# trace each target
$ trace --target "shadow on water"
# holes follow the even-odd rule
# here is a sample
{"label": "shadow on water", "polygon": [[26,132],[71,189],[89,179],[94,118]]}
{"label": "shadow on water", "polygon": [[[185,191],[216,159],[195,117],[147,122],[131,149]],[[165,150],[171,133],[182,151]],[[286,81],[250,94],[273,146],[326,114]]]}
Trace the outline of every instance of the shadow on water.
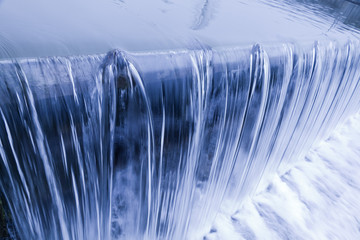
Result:
{"label": "shadow on water", "polygon": [[299,4],[304,7],[310,9],[308,10],[317,13],[321,13],[330,17],[334,18],[334,26],[337,22],[341,22],[350,28],[354,28],[355,29],[360,30],[360,14],[359,16],[360,8],[360,1],[354,0],[296,0],[286,0],[284,1],[290,4]]}
{"label": "shadow on water", "polygon": [[13,223],[11,214],[6,202],[5,198],[4,198],[2,193],[0,193],[0,240],[14,240],[18,239],[18,238],[15,227]]}

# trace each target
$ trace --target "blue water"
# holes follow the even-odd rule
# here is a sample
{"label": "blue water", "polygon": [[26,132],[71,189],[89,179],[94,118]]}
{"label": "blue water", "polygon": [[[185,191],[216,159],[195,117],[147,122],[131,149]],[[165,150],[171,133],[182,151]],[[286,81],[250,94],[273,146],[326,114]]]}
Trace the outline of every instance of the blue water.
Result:
{"label": "blue water", "polygon": [[[265,192],[271,192],[271,180],[276,181],[298,161],[308,156],[311,146],[328,137],[334,128],[359,110],[360,102],[360,42],[353,22],[334,23],[330,15],[317,16],[301,4],[283,4],[243,1],[228,3],[207,1],[199,8],[190,24],[184,19],[177,25],[175,17],[166,22],[166,15],[177,9],[189,14],[187,4],[162,2],[147,11],[133,3],[106,3],[100,12],[115,4],[120,10],[112,10],[100,20],[95,28],[107,26],[111,11],[133,11],[138,7],[140,16],[154,16],[153,22],[162,24],[149,30],[167,32],[165,39],[174,39],[177,34],[185,33],[181,39],[159,48],[161,34],[142,40],[147,33],[139,30],[146,25],[130,22],[127,28],[117,31],[112,28],[105,28],[91,37],[89,19],[98,4],[95,0],[89,2],[81,20],[76,20],[71,27],[57,19],[53,14],[63,14],[63,7],[71,3],[48,5],[48,12],[37,15],[31,14],[39,5],[31,5],[17,21],[26,20],[31,27],[18,32],[19,23],[0,24],[1,34],[9,41],[1,41],[0,80],[0,188],[10,210],[17,234],[22,239],[197,239],[217,237],[221,239],[290,238],[291,230],[279,228],[276,236],[276,221],[285,227],[302,218],[297,215],[293,218],[280,218],[274,213],[284,207],[276,204],[277,194],[267,196]],[[262,191],[270,202],[268,207],[255,202],[258,211],[271,229],[254,227],[249,230],[245,225],[252,225],[249,198]],[[237,8],[249,13],[244,18],[249,20],[227,30],[225,22],[231,23]],[[50,27],[62,27],[51,39],[44,34],[37,35],[40,39],[25,38],[33,35],[32,30]],[[302,195],[297,198],[285,191],[283,195],[292,201],[283,209],[290,212]],[[227,231],[231,218],[241,228]],[[75,3],[66,22],[73,18],[79,3]],[[326,181],[326,175],[310,182],[321,185]],[[165,31],[170,26],[179,26],[179,32],[174,33]],[[160,5],[170,8],[158,16],[156,12]],[[316,236],[317,229],[309,232],[305,233],[302,238]],[[16,6],[4,1],[4,8],[9,10]],[[334,190],[326,189],[321,192],[325,196],[332,194]],[[344,171],[344,175],[351,179],[352,173]],[[84,32],[78,32],[77,26],[83,26]],[[272,21],[257,29],[267,19]],[[123,47],[100,54],[113,47]],[[292,185],[300,186],[305,178]],[[0,15],[4,18],[13,19],[11,15]],[[95,36],[101,36],[98,46]],[[83,41],[88,36],[91,43]],[[119,39],[115,44],[111,39]]]}
{"label": "blue water", "polygon": [[359,38],[359,6],[348,1],[340,0],[336,1],[332,0],[272,0],[268,1],[262,0],[155,0],[151,1],[137,0],[66,0],[58,1],[36,0],[29,1],[23,0],[1,0],[0,5],[0,58],[19,57],[31,58],[35,57],[104,54],[112,49],[119,49],[133,52],[156,51],[199,48],[203,45],[211,47],[219,47],[246,46],[258,43],[262,44],[275,43],[300,43],[317,41],[329,39],[340,41],[345,41],[349,38]]}

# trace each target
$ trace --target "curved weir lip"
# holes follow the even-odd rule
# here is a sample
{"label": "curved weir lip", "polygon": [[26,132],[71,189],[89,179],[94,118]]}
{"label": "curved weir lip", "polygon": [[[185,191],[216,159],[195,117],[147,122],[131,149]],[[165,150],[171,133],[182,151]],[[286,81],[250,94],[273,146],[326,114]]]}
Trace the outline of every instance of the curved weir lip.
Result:
{"label": "curved weir lip", "polygon": [[[103,65],[107,56],[112,54],[124,56],[134,64],[144,78],[150,81],[177,81],[176,76],[171,72],[180,71],[187,71],[191,70],[192,66],[189,62],[190,54],[210,51],[212,55],[211,63],[215,70],[214,75],[221,74],[225,63],[228,71],[244,68],[238,63],[244,61],[250,61],[249,57],[252,51],[257,48],[265,49],[270,59],[274,60],[284,57],[285,52],[278,50],[285,46],[291,46],[309,51],[313,51],[313,46],[319,43],[306,42],[301,44],[289,43],[278,43],[261,45],[257,44],[252,46],[238,47],[209,48],[197,49],[183,49],[164,51],[132,52],[117,50],[110,51],[108,54],[101,54],[57,57],[24,58],[6,59],[0,60],[0,65],[1,69],[0,76],[3,80],[0,84],[5,84],[12,85],[11,79],[16,78],[14,74],[15,68],[19,67],[27,76],[30,87],[34,87],[38,99],[56,97],[48,90],[53,86],[62,85],[62,95],[70,95],[74,94],[72,89],[74,78],[80,84],[88,84],[92,85],[95,77],[98,72]],[[321,41],[321,44],[325,45],[332,42],[329,40]],[[8,99],[2,99],[2,103],[8,102]]]}

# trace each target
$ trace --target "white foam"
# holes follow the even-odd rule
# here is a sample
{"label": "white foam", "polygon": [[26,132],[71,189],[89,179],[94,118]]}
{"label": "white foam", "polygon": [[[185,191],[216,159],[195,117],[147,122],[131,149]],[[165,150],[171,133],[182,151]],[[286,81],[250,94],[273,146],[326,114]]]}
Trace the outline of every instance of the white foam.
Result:
{"label": "white foam", "polygon": [[360,113],[348,119],[342,126],[337,128],[329,138],[310,150],[305,158],[292,167],[283,175],[276,175],[266,190],[259,192],[252,198],[245,201],[241,209],[233,216],[219,214],[213,225],[213,232],[206,235],[206,239],[342,239],[360,239],[360,177],[358,173],[360,169]]}

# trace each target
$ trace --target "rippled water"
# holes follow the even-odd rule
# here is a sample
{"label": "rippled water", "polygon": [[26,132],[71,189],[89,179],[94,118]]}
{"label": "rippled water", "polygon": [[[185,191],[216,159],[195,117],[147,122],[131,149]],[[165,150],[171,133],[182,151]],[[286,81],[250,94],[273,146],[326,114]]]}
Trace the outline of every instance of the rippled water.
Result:
{"label": "rippled water", "polygon": [[0,5],[0,58],[49,56],[82,55],[97,53],[105,53],[112,49],[118,48],[124,50],[132,51],[169,50],[199,47],[199,42],[204,45],[214,47],[249,45],[257,43],[296,42],[312,41],[330,38],[338,40],[343,40],[354,35],[359,26],[359,6],[348,1],[321,0],[313,1],[306,0],[266,1],[233,0],[221,1],[208,0],[204,1],[196,0],[175,1],[159,0],[152,1],[134,0],[130,1],[124,0],[83,0],[73,1],[69,0],[57,1],[35,0],[31,1],[17,0],[1,0]]}
{"label": "rippled water", "polygon": [[65,1],[56,3],[40,0],[31,3],[0,1],[0,116],[0,186],[11,212],[20,239],[202,239],[207,233],[222,232],[214,226],[224,223],[243,207],[245,200],[257,191],[265,189],[277,172],[283,172],[306,155],[313,144],[328,136],[334,127],[359,110],[360,102],[360,44],[358,38],[356,14],[351,14],[358,4],[345,1],[341,3],[321,1],[309,3],[305,1],[264,2],[260,1],[180,2],[159,1],[153,4],[141,1],[75,2]]}

